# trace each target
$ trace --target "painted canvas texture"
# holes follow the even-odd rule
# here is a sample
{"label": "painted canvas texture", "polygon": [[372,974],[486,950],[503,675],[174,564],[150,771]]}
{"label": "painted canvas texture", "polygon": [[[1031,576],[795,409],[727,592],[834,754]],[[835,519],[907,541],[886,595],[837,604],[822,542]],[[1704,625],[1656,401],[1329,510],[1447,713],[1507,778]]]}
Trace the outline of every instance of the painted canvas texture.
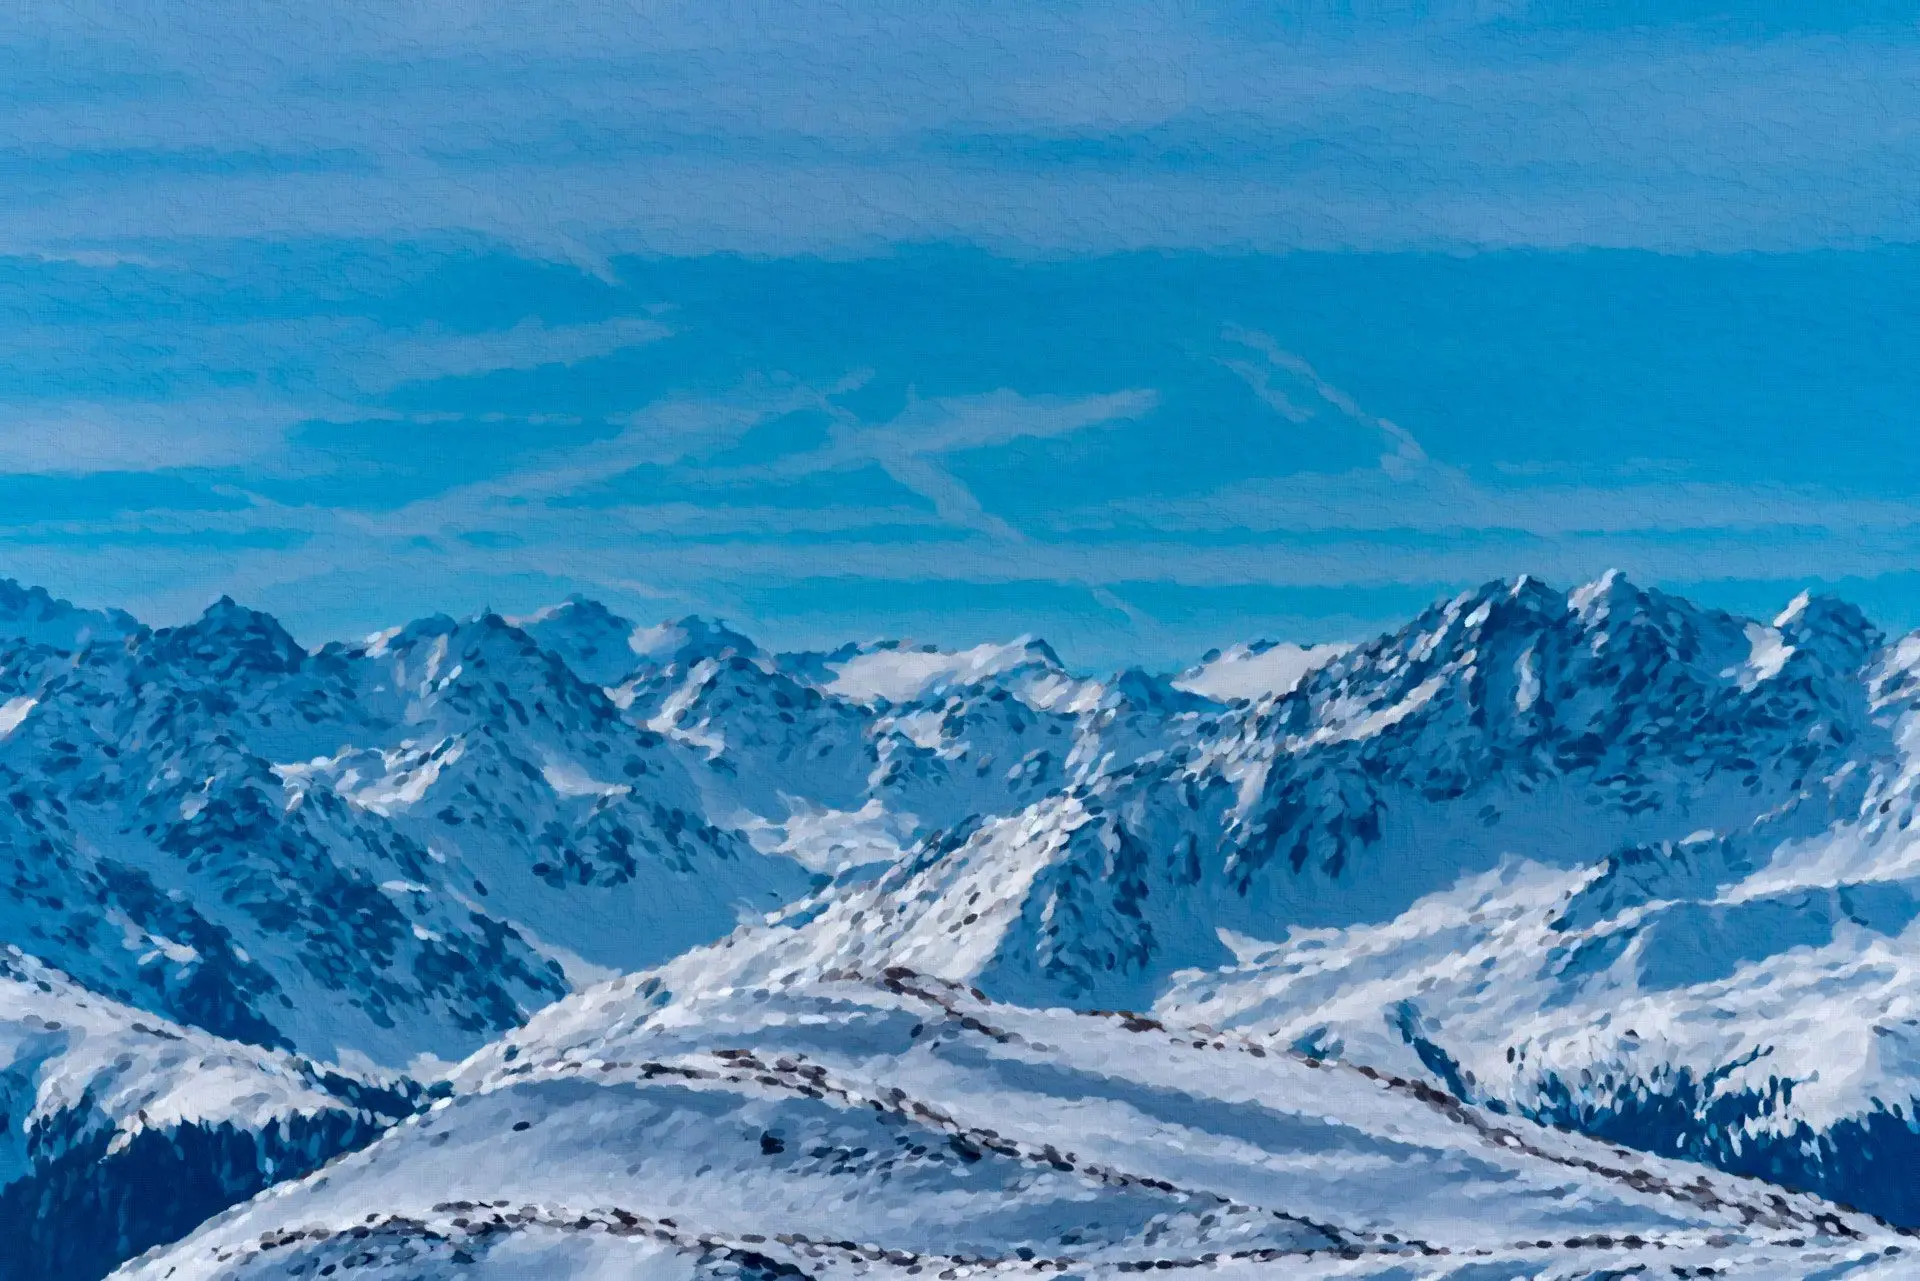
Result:
{"label": "painted canvas texture", "polygon": [[1590,1281],[1627,1277],[1881,1281],[1920,1273],[1920,269],[1920,25],[1899,4],[1598,0],[681,3],[677,0],[72,3],[0,12],[0,1281],[1109,1281],[1149,1271],[1212,1281]]}

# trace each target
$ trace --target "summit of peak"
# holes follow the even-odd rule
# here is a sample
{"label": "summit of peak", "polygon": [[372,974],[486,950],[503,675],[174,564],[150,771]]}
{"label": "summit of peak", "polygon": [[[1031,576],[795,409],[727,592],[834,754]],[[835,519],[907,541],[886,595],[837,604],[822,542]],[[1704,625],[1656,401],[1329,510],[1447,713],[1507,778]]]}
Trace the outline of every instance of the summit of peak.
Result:
{"label": "summit of peak", "polygon": [[1066,669],[1055,651],[1043,640],[1023,635],[1006,643],[988,643],[957,650],[897,641],[871,646],[834,665],[830,690],[859,702],[908,703],[938,690],[974,686],[1038,668],[1048,677],[1067,677]]}
{"label": "summit of peak", "polygon": [[629,640],[634,634],[634,625],[593,598],[576,593],[561,602],[528,615],[507,620],[543,648],[557,656],[582,679],[599,686],[615,685],[631,673],[638,660]]}
{"label": "summit of peak", "polygon": [[222,631],[226,632],[259,630],[284,633],[285,629],[272,614],[239,603],[231,595],[223,594],[207,606],[196,620],[186,626],[206,631]]}
{"label": "summit of peak", "polygon": [[0,578],[0,637],[16,638],[62,650],[76,650],[96,641],[121,639],[141,631],[143,626],[133,616],[117,609],[93,609],[77,606],[37,585],[24,585],[13,578]]}
{"label": "summit of peak", "polygon": [[1773,621],[1772,628],[1796,649],[1813,651],[1838,668],[1849,670],[1857,668],[1885,644],[1886,636],[1864,613],[1850,602],[1829,594],[1801,591]]}
{"label": "summit of peak", "polygon": [[1139,710],[1175,714],[1209,708],[1217,709],[1222,700],[1175,677],[1153,673],[1138,667],[1128,667],[1107,682],[1107,697],[1102,701],[1108,705],[1121,704]]}
{"label": "summit of peak", "polygon": [[222,594],[192,622],[155,633],[158,656],[169,662],[195,661],[212,666],[224,674],[243,669],[259,672],[290,672],[300,667],[307,657],[307,652],[272,614],[237,603],[231,596]]}
{"label": "summit of peak", "polygon": [[550,623],[577,625],[585,623],[613,623],[628,627],[632,626],[598,599],[576,592],[556,603],[541,607],[528,614],[508,617],[507,622],[524,630]]}
{"label": "summit of peak", "polygon": [[1879,630],[1858,606],[1835,595],[1802,590],[1772,621],[1772,626],[1783,631],[1805,632],[1824,629],[1836,629],[1852,633],[1879,636]]}
{"label": "summit of peak", "polygon": [[1571,611],[1585,619],[1594,620],[1605,616],[1611,606],[1619,602],[1632,600],[1642,595],[1641,590],[1618,568],[1610,568],[1598,577],[1574,588],[1567,593],[1566,604]]}
{"label": "summit of peak", "polygon": [[690,666],[701,661],[734,655],[751,658],[761,656],[761,649],[753,640],[721,620],[690,614],[679,619],[633,630],[627,638],[628,648],[642,663],[659,666]]}

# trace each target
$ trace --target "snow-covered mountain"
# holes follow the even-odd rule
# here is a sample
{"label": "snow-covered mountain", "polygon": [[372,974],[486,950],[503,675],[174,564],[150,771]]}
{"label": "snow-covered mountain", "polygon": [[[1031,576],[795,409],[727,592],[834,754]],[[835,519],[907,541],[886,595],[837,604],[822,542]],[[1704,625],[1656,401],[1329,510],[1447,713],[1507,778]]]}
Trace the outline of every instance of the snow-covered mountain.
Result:
{"label": "snow-covered mountain", "polygon": [[1236,644],[1224,650],[1210,651],[1200,662],[1181,674],[1175,684],[1181,689],[1220,701],[1253,700],[1289,693],[1313,670],[1344,653],[1348,646],[1327,644],[1308,647],[1267,641]]}
{"label": "snow-covered mountain", "polygon": [[1888,646],[1860,614],[1836,600],[1802,599],[1765,625],[1705,610],[1612,577],[1563,595],[1525,578],[1447,600],[1399,632],[1330,659],[1284,693],[1232,708],[1128,675],[1081,695],[1068,776],[1024,810],[971,816],[866,883],[838,886],[729,941],[721,971],[735,985],[904,964],[1024,1005],[1143,1009],[1253,1032],[1277,1045],[1403,1073],[1492,1106],[1813,1189],[1914,1224],[1920,1218],[1912,1183],[1882,1175],[1916,1154],[1909,998],[1915,896],[1908,842],[1919,640]]}
{"label": "snow-covered mountain", "polygon": [[1893,732],[1873,711],[1866,666],[1879,638],[1859,616],[1825,603],[1805,606],[1771,628],[1746,623],[1611,579],[1563,596],[1529,580],[1493,585],[1439,605],[1398,633],[1356,648],[1315,670],[1287,694],[1229,708],[1190,694],[1155,699],[1150,681],[1120,678],[1077,719],[1080,767],[1023,811],[975,817],[862,888],[833,894],[797,909],[799,929],[766,934],[766,948],[863,964],[912,964],[1022,1003],[1145,1008],[1180,970],[1231,964],[1244,940],[1282,941],[1290,930],[1379,923],[1517,854],[1566,869],[1594,867],[1624,848],[1742,827],[1892,748]]}
{"label": "snow-covered mountain", "polygon": [[[1846,603],[1803,596],[1770,621],[1739,618],[1610,576],[1564,593],[1522,576],[1443,600],[1394,633],[1354,646],[1235,645],[1177,673],[1079,674],[1035,639],[952,652],[899,641],[783,655],[712,619],[639,626],[582,597],[519,619],[432,617],[310,651],[270,617],[226,600],[171,630],[0,584],[0,933],[70,999],[249,1045],[339,1081],[456,1075],[460,1137],[419,1120],[301,1185],[318,1223],[374,1214],[365,1260],[407,1274],[407,1259],[600,1259],[562,1219],[581,1215],[662,1266],[704,1272],[888,1270],[904,1255],[1055,1258],[1018,1232],[1086,1212],[1063,1260],[1083,1270],[1284,1249],[1299,1267],[1445,1275],[1452,1255],[1344,1249],[1442,1240],[1526,1275],[1627,1266],[1546,1222],[1448,1166],[1479,1208],[1367,1210],[1347,1158],[1271,1157],[1299,1176],[1277,1190],[1175,1177],[1201,1115],[1258,1134],[1277,1092],[1303,1091],[1321,1122],[1377,1136],[1382,1114],[1310,1082],[1395,1077],[1391,1094],[1453,1118],[1420,1142],[1478,1152],[1463,1131],[1516,1126],[1526,1148],[1608,1153],[1536,1123],[1742,1176],[1757,1176],[1920,1227],[1920,1192],[1896,1171],[1920,1157],[1916,989],[1920,861],[1907,834],[1920,799],[1920,637],[1889,640]],[[1075,1162],[1038,1178],[1008,1152],[863,1179],[876,1145],[846,1134],[845,1178],[714,1163],[737,1187],[697,1168],[752,1113],[775,1138],[786,1103],[716,1084],[684,1107],[610,1066],[588,1096],[520,1081],[505,1054],[565,1027],[591,1039],[686,1037],[647,1063],[750,1046],[823,1064],[886,1114],[892,1090],[994,1132],[1102,1078],[1153,1121],[1155,1138],[1095,1164],[1320,1226],[1284,1243],[1144,1182],[1122,1197]],[[1023,1067],[995,1066],[1025,1103],[924,1096],[920,1051],[869,1033],[904,998],[886,974],[908,972],[979,1024],[1019,1030]],[[1137,1073],[1100,1011],[1119,1009],[1235,1044],[1236,1098]],[[689,1170],[539,1148],[541,1103],[684,1137]],[[476,1166],[469,1192],[437,1190],[439,1146],[477,1151],[491,1143],[541,1169],[565,1155],[579,1181],[549,1189],[520,1168]],[[1830,1224],[1763,1239],[1747,1223],[1729,1258],[1794,1276],[1798,1249],[1846,1251]],[[821,1232],[869,1195],[880,1218],[856,1251],[753,1241]],[[1582,1184],[1594,1235],[1654,1240],[1635,1208]],[[261,1255],[216,1232],[179,1275],[249,1275]],[[1724,1225],[1670,1208],[1668,1249],[1711,1253]],[[334,1263],[331,1237],[292,1237],[272,1266]],[[999,1180],[991,1213],[942,1180],[978,1168]],[[253,1238],[289,1227],[269,1198],[238,1214]],[[502,1201],[546,1208],[471,1238]],[[1523,1238],[1559,1242],[1523,1265],[1501,1253]],[[1080,1153],[1088,1141],[1039,1127],[1030,1141]],[[911,1129],[912,1163],[951,1139]],[[932,1235],[888,1235],[904,1215]]]}
{"label": "snow-covered mountain", "polygon": [[0,1214],[6,1245],[0,1249],[0,1278],[16,1281],[93,1277],[148,1246],[171,1241],[209,1215],[277,1181],[304,1174],[337,1154],[361,1146],[425,1101],[409,1082],[359,1079],[274,1051],[227,1041],[110,1002],[10,948],[0,954]]}
{"label": "snow-covered mountain", "polygon": [[[1321,1055],[1399,1066],[1502,1109],[1809,1188],[1908,1224],[1920,1223],[1920,1186],[1908,1173],[1920,1157],[1920,930],[1920,843],[1910,834],[1920,782],[1920,642],[1909,638],[1866,662],[1862,730],[1849,757],[1752,821],[1620,849],[1593,863],[1560,869],[1518,850],[1498,868],[1435,893],[1392,921],[1294,932],[1223,971],[1187,974],[1159,1003],[1167,1017],[1202,1019]],[[1857,662],[1861,630],[1851,613],[1821,602],[1799,602],[1777,623],[1783,642]]]}
{"label": "snow-covered mountain", "polygon": [[270,618],[222,601],[191,625],[68,652],[20,641],[7,653],[0,688],[14,719],[0,748],[0,832],[13,851],[11,901],[0,899],[0,927],[8,940],[117,999],[242,1039],[400,1066],[423,1054],[457,1058],[565,992],[572,981],[657,962],[732,928],[742,914],[772,910],[812,885],[811,873],[789,859],[759,855],[739,833],[709,823],[692,763],[655,733],[635,731],[608,697],[504,619],[428,619],[364,643],[305,651]]}
{"label": "snow-covered mountain", "polygon": [[0,636],[70,652],[91,643],[111,644],[141,630],[138,620],[121,610],[88,610],[54,597],[40,587],[25,587],[11,579],[0,579]]}
{"label": "snow-covered mountain", "polygon": [[276,1189],[126,1270],[129,1278],[178,1281],[324,1275],[330,1266],[382,1277],[997,1275],[1107,1276],[1162,1268],[1309,1277],[1622,1276],[1654,1266],[1681,1276],[1896,1276],[1908,1247],[1884,1226],[1803,1196],[1483,1114],[1409,1081],[1271,1052],[1237,1038],[1128,1018],[998,1006],[963,988],[897,969],[878,976],[837,972],[770,989],[696,985],[693,996],[667,999],[658,980],[619,980],[555,1007],[461,1068],[453,1097],[319,1174]]}
{"label": "snow-covered mountain", "polygon": [[190,625],[156,632],[8,586],[0,626],[0,840],[13,854],[1,867],[0,935],[107,996],[221,1034],[338,1059],[404,1066],[420,1056],[457,1059],[579,983],[657,963],[786,904],[842,873],[895,860],[940,825],[1018,809],[1063,780],[1077,719],[1044,703],[1080,689],[1043,646],[1021,647],[1021,661],[922,681],[928,697],[906,706],[846,697],[724,627],[697,619],[641,629],[582,599],[522,620],[431,618],[310,653],[270,617],[223,599]]}

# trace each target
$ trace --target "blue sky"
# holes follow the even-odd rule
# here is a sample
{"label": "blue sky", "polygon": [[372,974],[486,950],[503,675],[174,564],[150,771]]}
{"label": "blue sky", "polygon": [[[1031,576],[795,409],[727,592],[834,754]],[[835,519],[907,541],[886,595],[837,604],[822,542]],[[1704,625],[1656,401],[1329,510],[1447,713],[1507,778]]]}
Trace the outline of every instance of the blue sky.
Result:
{"label": "blue sky", "polygon": [[0,571],[166,624],[226,592],[276,612],[311,642],[433,610],[524,609],[582,590],[645,620],[699,609],[788,647],[899,633],[953,644],[1039,631],[1078,664],[1170,664],[1231,639],[1362,636],[1458,585],[1524,571],[1567,583],[1611,567],[1737,609],[1769,612],[1805,583],[1838,587],[1891,627],[1920,626],[1920,125],[1920,30],[1893,5],[1655,3],[792,4],[430,3],[363,6],[19,5],[0,25]]}

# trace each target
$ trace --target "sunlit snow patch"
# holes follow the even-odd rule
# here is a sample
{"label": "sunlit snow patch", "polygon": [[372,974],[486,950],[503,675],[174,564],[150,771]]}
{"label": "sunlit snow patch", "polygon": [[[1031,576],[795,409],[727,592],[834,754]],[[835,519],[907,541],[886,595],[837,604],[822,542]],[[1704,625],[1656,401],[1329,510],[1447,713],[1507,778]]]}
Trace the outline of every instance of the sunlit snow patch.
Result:
{"label": "sunlit snow patch", "polygon": [[895,703],[909,702],[935,687],[973,684],[1035,660],[1031,640],[1024,638],[1005,644],[988,644],[961,651],[905,648],[886,648],[856,655],[834,668],[834,678],[826,686],[829,692],[860,702],[883,700]]}
{"label": "sunlit snow patch", "polygon": [[1793,646],[1787,645],[1779,630],[1756,623],[1748,623],[1744,630],[1750,645],[1750,654],[1739,675],[1741,688],[1749,688],[1777,676],[1795,651]]}
{"label": "sunlit snow patch", "polygon": [[1251,700],[1291,692],[1306,675],[1350,650],[1350,646],[1327,644],[1305,647],[1288,643],[1259,642],[1232,646],[1183,673],[1172,682],[1175,689],[1222,701]]}
{"label": "sunlit snow patch", "polygon": [[22,696],[11,699],[0,705],[0,739],[8,736],[21,724],[38,703],[38,699],[30,696]]}
{"label": "sunlit snow patch", "polygon": [[564,797],[598,796],[603,798],[626,795],[632,790],[629,785],[604,783],[593,779],[580,767],[570,763],[560,762],[546,765],[542,771],[542,777],[555,792]]}

